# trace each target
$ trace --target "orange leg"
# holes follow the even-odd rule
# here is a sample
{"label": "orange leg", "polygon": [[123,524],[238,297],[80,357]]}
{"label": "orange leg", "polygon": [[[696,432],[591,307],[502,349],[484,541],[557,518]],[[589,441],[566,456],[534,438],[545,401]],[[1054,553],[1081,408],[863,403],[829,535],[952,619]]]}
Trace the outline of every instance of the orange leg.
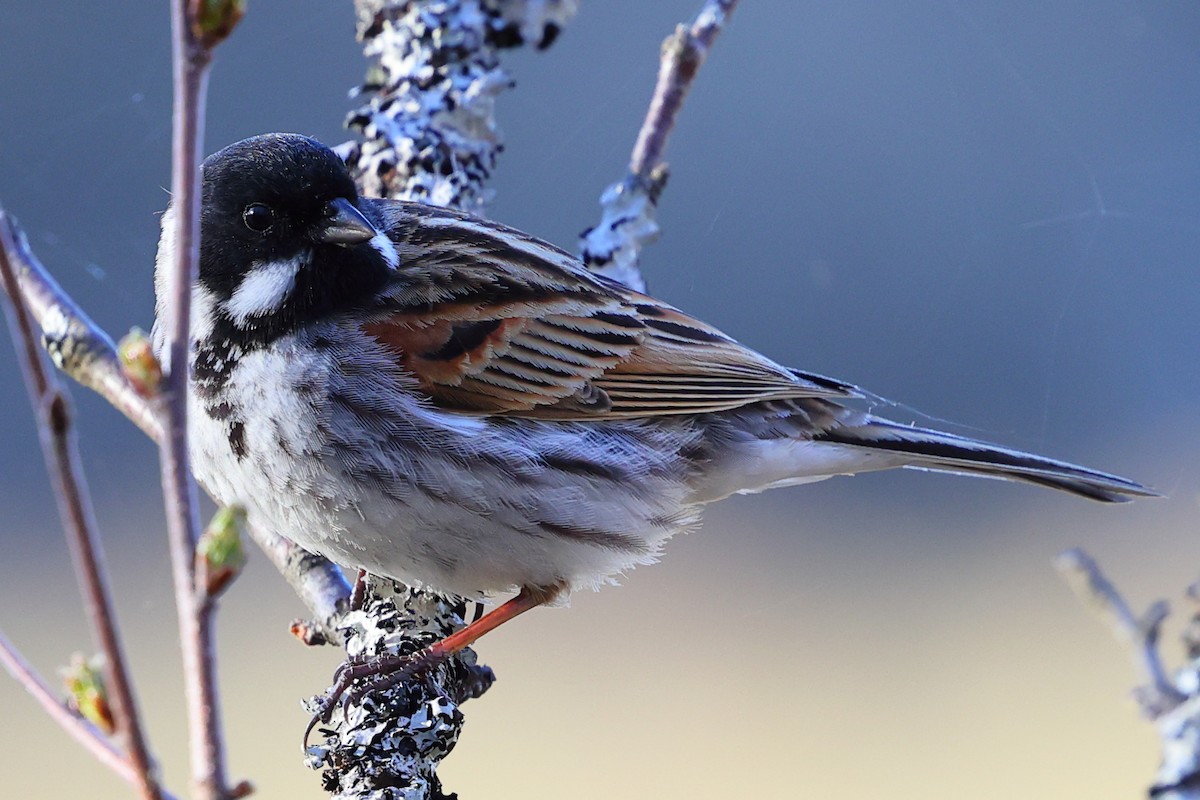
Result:
{"label": "orange leg", "polygon": [[365,602],[367,586],[368,574],[366,570],[359,569],[353,587],[349,607],[351,611],[357,611],[361,610]]}
{"label": "orange leg", "polygon": [[556,586],[549,589],[524,587],[519,594],[468,625],[420,651],[406,656],[386,654],[361,660],[348,660],[335,672],[333,685],[306,729],[304,739],[306,747],[309,734],[318,721],[328,722],[334,707],[356,680],[372,678],[346,698],[351,701],[368,691],[387,688],[407,680],[435,666],[448,657],[471,645],[485,634],[526,611],[549,602],[561,592],[563,587]]}

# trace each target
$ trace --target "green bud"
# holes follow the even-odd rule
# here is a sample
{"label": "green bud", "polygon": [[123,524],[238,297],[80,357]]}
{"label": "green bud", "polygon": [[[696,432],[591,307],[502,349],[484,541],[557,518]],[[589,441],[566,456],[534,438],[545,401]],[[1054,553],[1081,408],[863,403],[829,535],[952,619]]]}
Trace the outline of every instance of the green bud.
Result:
{"label": "green bud", "polygon": [[68,694],[68,703],[71,708],[106,734],[111,735],[115,730],[115,724],[108,698],[103,672],[105,662],[102,655],[96,655],[86,660],[82,654],[74,653],[69,664],[59,670]]}
{"label": "green bud", "polygon": [[189,9],[193,33],[197,40],[205,46],[210,48],[216,46],[230,35],[245,13],[246,5],[245,0],[190,0]]}
{"label": "green bud", "polygon": [[216,513],[197,543],[197,565],[199,574],[209,597],[217,597],[238,574],[246,562],[246,556],[242,543],[242,536],[246,523],[246,513],[242,506],[221,507]]}
{"label": "green bud", "polygon": [[150,341],[143,331],[135,327],[121,339],[118,345],[118,353],[124,373],[140,394],[146,397],[151,397],[157,394],[163,377],[161,366],[154,354]]}

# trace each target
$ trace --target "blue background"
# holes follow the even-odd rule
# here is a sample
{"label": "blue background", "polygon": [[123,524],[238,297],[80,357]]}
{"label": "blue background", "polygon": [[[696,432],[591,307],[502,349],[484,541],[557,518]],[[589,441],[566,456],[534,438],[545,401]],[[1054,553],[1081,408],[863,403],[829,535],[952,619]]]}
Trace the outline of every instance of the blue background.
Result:
{"label": "blue background", "polygon": [[[910,473],[871,476],[735,499],[713,509],[703,532],[671,544],[664,564],[633,573],[626,588],[578,597],[572,610],[535,613],[480,645],[503,681],[469,712],[468,732],[444,776],[465,797],[607,796],[620,790],[667,797],[878,793],[994,797],[1128,796],[1150,781],[1154,741],[1121,699],[1133,680],[1120,652],[1059,584],[1048,564],[1062,547],[1087,545],[1137,601],[1177,594],[1196,574],[1200,412],[1195,320],[1200,303],[1200,7],[1191,2],[934,0],[886,4],[747,0],[716,44],[667,149],[673,177],[661,203],[662,240],[643,256],[651,291],[787,364],[847,379],[901,403],[894,415],[964,433],[1126,474],[1161,489],[1168,498],[1112,509],[1025,487]],[[42,260],[102,325],[115,334],[152,323],[152,265],[169,176],[170,95],[167,4],[8,3],[0,14],[7,40],[0,52],[0,202],[21,220]],[[622,174],[652,88],[660,39],[699,8],[698,0],[588,1],[549,52],[505,55],[518,86],[497,101],[505,141],[490,216],[568,247],[598,216],[598,194]],[[113,410],[76,388],[83,447],[154,740],[174,786],[185,782],[177,662],[154,449]],[[290,129],[340,143],[347,91],[363,74],[350,3],[254,1],[236,36],[221,49],[211,85],[206,150],[258,132]],[[297,697],[320,690],[337,654],[300,651],[285,629],[301,607],[259,557],[223,604],[223,678],[235,769],[258,780],[267,796],[319,796],[317,779],[299,766]],[[47,673],[88,642],[12,349],[0,350],[0,625]],[[11,682],[0,681],[0,717],[29,731],[0,753],[0,766],[24,796],[124,796],[125,790],[57,732]]]}

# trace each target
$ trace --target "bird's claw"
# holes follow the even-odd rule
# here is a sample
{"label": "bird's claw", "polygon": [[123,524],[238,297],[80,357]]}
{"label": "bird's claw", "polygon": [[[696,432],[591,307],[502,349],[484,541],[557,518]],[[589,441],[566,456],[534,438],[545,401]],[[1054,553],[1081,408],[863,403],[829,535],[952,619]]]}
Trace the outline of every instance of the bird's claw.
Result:
{"label": "bird's claw", "polygon": [[[307,751],[310,734],[319,722],[327,724],[331,721],[334,709],[340,707],[344,716],[351,705],[357,704],[369,693],[391,688],[425,671],[437,663],[437,659],[432,657],[425,650],[405,656],[388,655],[371,658],[349,658],[339,666],[333,675],[331,687],[321,699],[304,732],[303,745]],[[367,678],[357,687],[351,689],[355,682]]]}

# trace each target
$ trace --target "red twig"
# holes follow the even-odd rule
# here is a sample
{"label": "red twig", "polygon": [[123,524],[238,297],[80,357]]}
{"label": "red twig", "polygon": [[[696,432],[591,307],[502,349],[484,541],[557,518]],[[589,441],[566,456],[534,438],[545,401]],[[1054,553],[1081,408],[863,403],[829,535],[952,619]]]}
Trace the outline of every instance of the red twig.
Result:
{"label": "red twig", "polygon": [[666,145],[686,96],[717,35],[739,0],[708,0],[690,25],[680,25],[663,42],[655,90],[632,152],[628,172],[621,180],[607,188],[601,198],[602,217],[599,223],[585,231],[580,241],[580,257],[588,268],[639,291],[645,291],[645,282],[638,264],[641,250],[658,237],[659,229],[656,219],[656,205],[668,179],[668,167],[662,160]]}
{"label": "red twig", "polygon": [[674,33],[664,41],[657,83],[653,97],[631,155],[630,172],[643,180],[650,180],[653,172],[660,164],[666,144],[684,100],[717,35],[736,6],[739,0],[709,0],[689,27],[680,24]]}
{"label": "red twig", "polygon": [[174,99],[172,161],[172,201],[174,208],[174,260],[167,276],[167,362],[163,389],[165,432],[160,444],[163,487],[188,709],[192,793],[203,800],[224,800],[228,794],[216,675],[213,627],[213,607],[196,584],[194,563],[199,527],[195,485],[191,476],[187,444],[187,395],[190,295],[198,264],[200,193],[198,175],[208,73],[211,65],[211,45],[198,39],[194,27],[195,5],[185,0],[171,0]]}
{"label": "red twig", "polygon": [[153,440],[158,441],[162,438],[162,418],[158,404],[145,397],[131,383],[123,370],[113,340],[92,321],[53,279],[29,247],[26,238],[15,222],[0,211],[0,223],[5,229],[5,252],[19,287],[24,306],[40,328],[40,338],[56,365],[76,381],[97,392],[131,420]]}
{"label": "red twig", "polygon": [[[67,293],[57,284],[29,247],[25,237],[13,220],[0,212],[0,223],[9,231],[10,245],[7,255],[16,275],[25,304],[40,329],[40,336],[58,367],[74,380],[95,391],[133,422],[157,444],[164,437],[164,415],[161,403],[146,397],[130,382],[121,365],[113,340],[89,318]],[[350,588],[340,570],[329,561],[306,551],[265,529],[251,526],[252,537],[306,604],[320,625],[328,627],[333,617],[339,615],[349,597]]]}
{"label": "red twig", "polygon": [[[143,777],[127,758],[118,750],[90,723],[74,714],[57,699],[51,689],[35,672],[10,642],[0,633],[0,664],[43,708],[60,726],[103,764],[129,783],[141,788]],[[157,796],[165,800],[176,800],[175,796],[158,788]]]}
{"label": "red twig", "polygon": [[24,304],[15,268],[9,255],[17,246],[5,214],[0,209],[0,274],[7,303],[7,315],[28,391],[38,422],[39,437],[68,539],[86,610],[98,645],[106,660],[106,678],[112,694],[112,706],[116,728],[125,739],[129,763],[140,796],[151,800],[161,797],[142,729],[126,664],[89,492],[80,463],[69,403],[54,372],[46,368],[30,314]]}

